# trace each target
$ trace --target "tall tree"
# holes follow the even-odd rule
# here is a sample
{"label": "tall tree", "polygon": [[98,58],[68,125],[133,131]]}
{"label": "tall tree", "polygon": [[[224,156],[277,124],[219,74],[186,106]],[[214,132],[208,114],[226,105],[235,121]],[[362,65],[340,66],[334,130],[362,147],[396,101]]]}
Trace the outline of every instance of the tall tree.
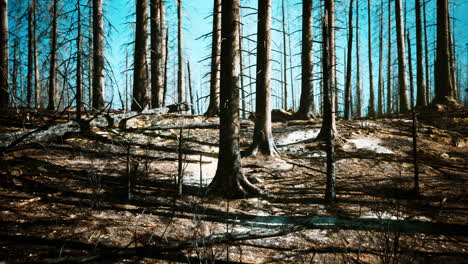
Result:
{"label": "tall tree", "polygon": [[76,93],[75,97],[76,101],[76,118],[77,120],[81,120],[82,101],[82,64],[81,55],[82,51],[81,44],[81,7],[80,0],[76,1],[77,18],[78,18],[77,22],[77,26],[76,49]]}
{"label": "tall tree", "polygon": [[55,96],[56,92],[57,58],[57,46],[58,32],[57,28],[58,10],[57,11],[58,5],[58,0],[53,0],[52,11],[51,39],[50,48],[50,57],[49,80],[49,87],[48,95],[49,93],[48,106],[48,110],[55,110],[56,106],[55,105]]}
{"label": "tall tree", "polygon": [[388,22],[387,20],[388,26],[388,49],[387,70],[387,113],[390,113],[389,114],[393,112],[393,85],[392,80],[393,76],[392,69],[393,68],[392,63],[392,22],[391,1],[388,1]]}
{"label": "tall tree", "polygon": [[219,114],[219,97],[220,75],[220,60],[221,38],[221,0],[214,0],[213,13],[213,18],[212,41],[211,63],[210,84],[210,99],[208,108],[204,116],[215,116]]}
{"label": "tall tree", "polygon": [[373,74],[373,70],[372,49],[372,31],[371,20],[372,22],[371,15],[371,2],[372,1],[368,0],[368,6],[367,10],[368,18],[368,49],[369,71],[369,93],[370,99],[369,97],[368,116],[371,117],[375,117],[375,102],[374,89]]}
{"label": "tall tree", "polygon": [[136,0],[136,20],[134,60],[133,89],[133,97],[131,109],[135,111],[141,111],[148,108],[149,100],[147,93],[148,80],[146,52],[147,48],[148,18],[148,0]]}
{"label": "tall tree", "polygon": [[426,90],[424,77],[423,58],[422,28],[421,9],[421,5],[420,0],[415,0],[416,22],[416,37],[417,59],[417,106],[423,106],[427,105],[426,96]]}
{"label": "tall tree", "polygon": [[451,75],[451,65],[450,61],[449,28],[449,19],[448,0],[437,0],[437,42],[435,66],[434,70],[435,90],[435,96],[432,103],[441,104],[446,103],[448,99],[453,98],[453,85]]}
{"label": "tall tree", "polygon": [[243,197],[248,194],[259,195],[262,191],[250,183],[242,172],[241,159],[239,147],[239,130],[240,126],[239,117],[239,41],[240,0],[223,0],[222,9],[222,36],[221,55],[220,118],[220,138],[217,170],[214,178],[208,187],[207,193],[220,195],[229,198],[236,198]]}
{"label": "tall tree", "polygon": [[424,35],[425,55],[425,60],[426,88],[426,102],[428,105],[430,101],[431,91],[430,73],[429,66],[429,51],[428,46],[427,27],[426,7],[427,2],[425,1],[423,5],[424,28]]}
{"label": "tall tree", "polygon": [[6,110],[8,107],[10,90],[9,89],[9,65],[8,61],[9,57],[9,53],[8,20],[8,0],[0,0],[0,111]]}
{"label": "tall tree", "polygon": [[308,119],[314,117],[315,111],[313,84],[313,14],[313,0],[303,0],[302,3],[302,52],[301,59],[302,65],[301,92],[299,109],[297,115],[298,119]]}
{"label": "tall tree", "polygon": [[359,21],[359,1],[357,1],[356,4],[356,61],[357,59],[356,66],[357,70],[356,74],[357,76],[356,91],[356,115],[357,117],[361,117],[362,113],[362,102],[361,97],[362,87],[360,69],[360,51],[359,30],[360,26]]}
{"label": "tall tree", "polygon": [[258,7],[257,40],[257,71],[256,80],[256,115],[253,141],[248,154],[255,155],[258,153],[269,156],[273,156],[277,154],[277,150],[273,140],[271,125],[271,51],[271,0],[258,0]]}
{"label": "tall tree", "polygon": [[33,51],[34,73],[34,77],[35,99],[35,108],[40,108],[41,106],[41,88],[39,85],[39,72],[38,51],[37,26],[37,1],[33,0],[32,6],[33,28]]}
{"label": "tall tree", "polygon": [[346,74],[345,87],[344,110],[344,117],[347,121],[350,119],[352,110],[351,109],[352,87],[351,88],[352,68],[352,61],[353,27],[353,8],[354,0],[350,0],[350,3],[348,15],[348,41],[347,46],[348,44],[347,51]]}
{"label": "tall tree", "polygon": [[408,94],[407,89],[408,85],[406,71],[407,71],[406,66],[405,44],[404,37],[404,26],[402,20],[402,9],[401,0],[395,0],[395,11],[397,31],[397,37],[398,59],[398,70],[399,102],[399,110],[401,113],[405,113],[409,111],[410,107],[409,108]]}
{"label": "tall tree", "polygon": [[93,108],[98,109],[104,108],[104,94],[105,80],[104,57],[104,42],[103,19],[103,15],[102,0],[93,0],[93,81]]}
{"label": "tall tree", "polygon": [[324,101],[323,99],[324,109],[323,123],[320,134],[325,135],[326,143],[327,165],[327,179],[325,195],[325,200],[329,202],[334,202],[336,197],[335,182],[335,169],[334,146],[333,142],[336,135],[335,120],[334,90],[336,89],[335,68],[336,67],[334,59],[335,55],[335,29],[334,0],[325,0],[325,9],[322,34],[323,35],[322,44],[323,46],[322,51],[323,53],[322,60],[324,91]]}
{"label": "tall tree", "polygon": [[151,0],[150,5],[150,11],[151,19],[150,17],[151,33],[151,87],[152,107],[157,108],[161,106],[162,102],[161,98],[163,93],[162,88],[163,90],[161,79],[165,77],[161,74],[162,60],[162,44],[163,38],[162,34],[164,29],[161,26],[161,9],[160,0]]}
{"label": "tall tree", "polygon": [[159,0],[159,11],[160,17],[159,25],[160,29],[161,45],[160,53],[161,53],[160,71],[159,76],[160,74],[161,78],[159,78],[160,84],[160,97],[159,99],[160,103],[160,107],[165,105],[165,96],[167,88],[166,86],[167,78],[167,45],[168,31],[166,28],[165,2],[165,0]]}
{"label": "tall tree", "polygon": [[177,79],[178,99],[178,103],[181,103],[185,101],[185,86],[184,67],[183,44],[183,28],[182,23],[183,25],[182,6],[182,0],[177,0],[177,7],[178,29],[178,62]]}
{"label": "tall tree", "polygon": [[283,96],[284,101],[283,105],[283,109],[287,110],[288,108],[288,77],[287,50],[287,45],[286,38],[287,34],[286,29],[286,14],[285,10],[286,8],[285,4],[285,0],[282,0],[282,26],[283,46],[283,76],[284,94],[284,98]]}
{"label": "tall tree", "polygon": [[379,27],[379,67],[378,88],[378,115],[380,116],[384,113],[383,106],[383,101],[384,93],[383,91],[384,87],[383,66],[383,14],[383,8],[384,8],[383,4],[383,0],[381,0],[380,3]]}
{"label": "tall tree", "polygon": [[33,84],[34,58],[33,37],[33,33],[34,29],[33,24],[33,11],[32,4],[28,1],[29,6],[28,9],[28,63],[27,68],[28,66],[27,75],[27,101],[28,107],[32,108],[33,106],[32,102],[33,90]]}

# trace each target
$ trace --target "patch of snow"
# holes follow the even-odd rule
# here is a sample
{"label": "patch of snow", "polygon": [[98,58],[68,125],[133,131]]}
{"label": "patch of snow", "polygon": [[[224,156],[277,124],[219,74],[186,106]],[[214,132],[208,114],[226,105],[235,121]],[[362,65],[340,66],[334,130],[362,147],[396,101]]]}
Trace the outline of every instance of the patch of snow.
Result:
{"label": "patch of snow", "polygon": [[279,145],[286,145],[295,143],[309,139],[311,139],[316,138],[319,132],[319,129],[309,129],[307,130],[300,130],[291,132],[284,136],[282,136],[276,139],[276,144]]}
{"label": "patch of snow", "polygon": [[[202,157],[201,171],[200,168],[200,163],[190,163],[186,164],[184,171],[184,184],[192,186],[200,186],[200,181],[201,179],[202,187],[207,185],[211,182],[215,175],[217,168],[217,159],[209,157]],[[192,155],[188,155],[186,159],[192,159],[196,160],[199,159],[199,156]]]}
{"label": "patch of snow", "polygon": [[385,147],[380,145],[381,141],[382,140],[378,138],[366,137],[367,138],[349,139],[348,141],[355,144],[356,148],[359,149],[364,149],[372,151],[381,154],[391,154],[395,153],[391,150]]}
{"label": "patch of snow", "polygon": [[367,212],[369,213],[365,213],[359,218],[367,218],[376,219],[395,220],[400,220],[404,218],[403,216],[397,216],[392,214],[388,212]]}

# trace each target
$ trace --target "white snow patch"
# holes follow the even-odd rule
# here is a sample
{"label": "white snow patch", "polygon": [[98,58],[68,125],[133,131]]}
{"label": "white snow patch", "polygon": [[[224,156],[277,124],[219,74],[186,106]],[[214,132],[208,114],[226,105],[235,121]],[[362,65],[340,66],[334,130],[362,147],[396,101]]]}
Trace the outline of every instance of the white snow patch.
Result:
{"label": "white snow patch", "polygon": [[355,144],[356,148],[359,149],[364,149],[376,152],[376,153],[385,154],[391,154],[395,153],[391,150],[385,147],[380,145],[381,141],[382,140],[378,138],[366,137],[368,138],[349,139],[348,141]]}
{"label": "white snow patch", "polygon": [[[217,159],[209,157],[202,157],[201,171],[200,168],[200,163],[187,163],[184,172],[184,184],[192,186],[200,186],[200,179],[203,186],[207,186],[211,182],[215,175],[217,168]],[[188,155],[186,159],[199,159],[199,156],[192,156]]]}
{"label": "white snow patch", "polygon": [[289,133],[285,136],[280,137],[276,140],[276,144],[281,145],[285,145],[299,142],[305,140],[309,139],[316,138],[319,132],[319,129],[310,129],[308,130],[300,130]]}
{"label": "white snow patch", "polygon": [[365,213],[359,218],[368,218],[375,219],[392,220],[400,220],[404,218],[404,216],[397,216],[392,214],[388,212],[367,212],[369,213]]}

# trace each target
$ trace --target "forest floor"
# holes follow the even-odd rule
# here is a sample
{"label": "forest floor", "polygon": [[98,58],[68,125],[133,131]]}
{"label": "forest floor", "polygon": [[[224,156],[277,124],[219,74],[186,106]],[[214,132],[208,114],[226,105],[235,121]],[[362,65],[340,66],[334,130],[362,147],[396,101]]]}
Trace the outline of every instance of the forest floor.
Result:
{"label": "forest floor", "polygon": [[[420,197],[412,194],[413,178],[411,119],[394,117],[372,120],[338,121],[337,126],[343,142],[336,147],[336,171],[337,201],[333,206],[324,202],[326,175],[324,144],[313,141],[321,126],[320,120],[275,122],[272,131],[281,156],[274,158],[242,158],[245,175],[257,186],[269,193],[264,197],[229,200],[204,196],[204,189],[216,172],[218,137],[218,128],[183,129],[183,195],[178,198],[175,183],[178,172],[180,129],[151,130],[146,127],[215,122],[216,118],[171,114],[164,114],[150,120],[140,120],[134,125],[141,128],[128,130],[93,128],[89,133],[68,133],[49,142],[33,142],[15,147],[0,158],[0,263],[53,263],[67,256],[78,257],[107,253],[106,257],[94,263],[468,263],[468,188],[468,120],[462,118],[429,120],[420,124],[418,150],[420,173]],[[202,243],[210,239],[210,235],[246,233],[254,235],[266,228],[282,229],[285,216],[326,219],[330,225],[310,227],[260,239],[243,239],[220,243]],[[416,223],[437,223],[462,227],[462,232],[446,234],[433,230],[409,233],[386,231],[385,220]],[[43,122],[32,115],[10,113],[0,117],[0,135],[37,127]],[[196,245],[174,250],[119,257],[119,253],[128,249],[174,244],[183,241],[197,241]],[[344,229],[332,227],[340,219],[355,221],[362,219],[376,219],[384,225],[378,230],[366,226]],[[246,122],[241,128],[241,145],[244,150],[251,143],[253,123]],[[129,200],[127,170],[137,176],[136,185]],[[43,119],[52,119],[56,113],[43,111]],[[255,226],[259,219],[267,219],[264,226]],[[58,119],[56,123],[67,121]]]}

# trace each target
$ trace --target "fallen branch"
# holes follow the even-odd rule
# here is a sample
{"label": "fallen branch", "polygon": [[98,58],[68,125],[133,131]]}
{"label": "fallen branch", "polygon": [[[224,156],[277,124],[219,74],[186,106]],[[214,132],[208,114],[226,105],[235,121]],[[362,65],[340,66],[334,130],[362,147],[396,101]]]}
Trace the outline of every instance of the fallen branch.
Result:
{"label": "fallen branch", "polygon": [[[218,129],[220,124],[218,123],[220,122],[212,122],[208,123],[196,123],[180,125],[157,126],[154,126],[142,128],[132,128],[126,129],[127,131],[148,130],[156,130],[187,129]],[[255,123],[249,120],[242,120],[240,123],[241,127],[246,127],[253,126],[254,124]]]}

